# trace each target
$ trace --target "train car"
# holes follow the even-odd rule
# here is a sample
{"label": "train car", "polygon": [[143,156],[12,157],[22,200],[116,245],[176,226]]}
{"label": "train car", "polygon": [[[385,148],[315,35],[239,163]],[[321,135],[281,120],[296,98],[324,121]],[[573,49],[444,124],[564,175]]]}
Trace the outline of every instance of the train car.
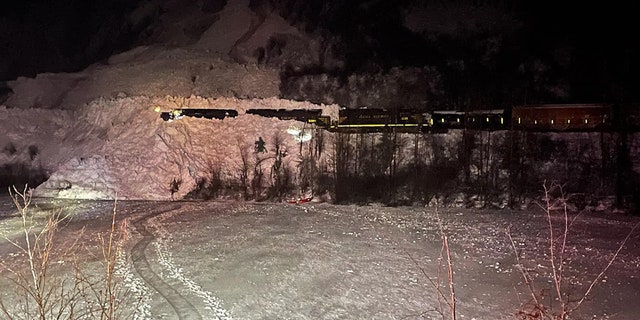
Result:
{"label": "train car", "polygon": [[423,126],[428,126],[428,122],[430,118],[430,114],[418,110],[404,109],[395,109],[391,110],[383,109],[369,109],[365,108],[357,109],[345,109],[339,110],[339,118],[333,129],[338,131],[349,132],[381,131],[394,128],[401,131],[414,132],[420,131]]}
{"label": "train car", "polygon": [[397,109],[397,116],[396,127],[412,128],[412,127],[420,129],[428,128],[430,119],[431,119],[431,114],[420,110],[406,109]]}
{"label": "train car", "polygon": [[490,131],[497,130],[508,130],[510,127],[510,118],[508,115],[508,111],[504,109],[495,109],[491,110],[479,110],[471,111],[466,113],[464,119],[465,128],[477,130],[486,130]]}
{"label": "train car", "polygon": [[277,118],[281,120],[294,120],[308,123],[312,123],[317,125],[321,127],[328,127],[331,121],[330,117],[322,115],[322,109],[296,109],[292,110],[284,109],[249,109],[245,113],[267,117],[273,117]]}
{"label": "train car", "polygon": [[231,117],[237,117],[239,113],[235,110],[227,109],[182,109],[182,115],[187,117],[191,117],[211,119],[218,119],[220,120]]}
{"label": "train car", "polygon": [[237,117],[239,113],[235,110],[229,109],[174,109],[169,112],[161,112],[160,117],[165,121],[171,121],[183,118],[184,117],[191,117],[211,119],[218,119],[220,120],[231,117]]}
{"label": "train car", "polygon": [[612,129],[612,109],[610,105],[598,104],[549,104],[545,105],[527,105],[514,107],[512,111],[512,128],[515,130],[540,131],[604,131]]}
{"label": "train car", "polygon": [[430,120],[430,130],[437,133],[440,132],[446,132],[450,129],[460,129],[464,128],[465,124],[465,113],[458,111],[441,110],[437,111],[433,111],[432,116]]}

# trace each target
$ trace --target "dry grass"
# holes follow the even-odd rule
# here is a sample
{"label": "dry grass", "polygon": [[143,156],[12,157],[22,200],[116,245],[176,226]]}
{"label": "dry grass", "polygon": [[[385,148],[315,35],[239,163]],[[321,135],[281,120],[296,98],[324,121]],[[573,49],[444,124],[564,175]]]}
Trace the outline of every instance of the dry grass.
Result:
{"label": "dry grass", "polygon": [[[407,252],[406,253],[412,261],[433,287],[436,293],[437,305],[435,310],[440,316],[442,320],[447,319],[447,314],[450,320],[455,320],[457,315],[456,310],[456,300],[453,267],[447,234],[444,230],[442,223],[438,215],[437,206],[436,207],[436,215],[438,222],[442,245],[438,259],[437,274],[435,278],[430,277],[424,269],[419,264],[412,255]],[[442,274],[442,269],[445,268],[447,273],[446,284]]]}
{"label": "dry grass", "polygon": [[[566,320],[580,308],[615,261],[628,240],[640,223],[635,224],[629,231],[627,235],[620,243],[617,249],[600,271],[589,283],[585,291],[578,295],[578,299],[569,299],[570,293],[565,283],[565,272],[570,263],[567,257],[567,244],[570,240],[569,233],[571,225],[579,215],[569,220],[568,208],[565,196],[561,186],[553,183],[548,185],[545,181],[543,202],[539,205],[544,211],[547,223],[548,239],[548,269],[546,273],[540,266],[536,273],[551,279],[552,288],[537,288],[535,278],[520,257],[522,252],[518,250],[510,230],[506,230],[516,261],[516,265],[522,276],[526,289],[530,296],[530,300],[523,303],[516,313],[517,318],[524,320],[536,320],[540,319],[553,320]],[[553,199],[552,194],[558,191],[560,195],[558,199]],[[556,226],[556,220],[562,221],[560,226]],[[560,219],[556,219],[559,215]]]}
{"label": "dry grass", "polygon": [[[134,317],[136,308],[122,308],[125,302],[131,303],[130,299],[125,298],[129,293],[117,271],[119,258],[123,253],[123,246],[126,239],[126,225],[116,226],[117,201],[114,205],[110,228],[105,235],[97,235],[102,251],[100,261],[103,266],[103,273],[97,276],[85,270],[87,264],[82,264],[80,257],[91,253],[82,251],[82,247],[79,242],[83,235],[77,235],[71,245],[58,242],[58,234],[63,223],[69,220],[70,216],[64,216],[59,212],[49,215],[43,224],[36,222],[30,210],[32,196],[26,186],[23,191],[19,191],[14,187],[8,191],[21,219],[21,236],[17,240],[3,234],[4,239],[18,249],[17,260],[12,263],[3,262],[1,266],[7,273],[7,277],[14,289],[13,295],[0,300],[0,313],[8,320],[29,319],[47,320],[52,319],[125,319]],[[133,304],[140,302],[142,297],[133,297]]]}

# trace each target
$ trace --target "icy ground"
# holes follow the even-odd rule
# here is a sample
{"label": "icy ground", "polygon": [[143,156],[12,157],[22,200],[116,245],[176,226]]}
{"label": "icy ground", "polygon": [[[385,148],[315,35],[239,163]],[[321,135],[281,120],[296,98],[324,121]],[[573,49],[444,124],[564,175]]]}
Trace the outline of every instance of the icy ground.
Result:
{"label": "icy ground", "polygon": [[[529,297],[515,264],[506,233],[508,226],[521,252],[521,259],[532,274],[536,275],[538,289],[550,289],[546,220],[541,211],[521,211],[517,212],[461,209],[426,208],[393,208],[378,206],[342,206],[314,203],[300,205],[232,202],[155,202],[126,201],[118,203],[118,218],[129,221],[130,236],[127,243],[128,264],[122,268],[128,285],[145,296],[137,308],[141,319],[440,319],[435,291],[427,276],[437,282],[441,241],[438,216],[451,246],[457,302],[458,319],[515,319],[514,313]],[[639,219],[623,216],[582,213],[570,226],[565,291],[578,298],[611,257],[620,242]],[[606,274],[597,284],[588,301],[578,310],[575,319],[637,319],[640,311],[637,301],[640,291],[640,233],[636,231]],[[95,235],[108,229],[113,203],[109,201],[95,201],[36,199],[34,217],[40,217],[60,209],[73,214],[73,219],[58,233],[61,244],[80,235],[90,249],[95,245]],[[7,198],[0,198],[0,233],[15,238],[18,223]],[[0,257],[4,263],[15,263],[20,257],[5,240],[0,240]],[[4,271],[1,280],[3,299],[8,299],[11,286]],[[554,218],[557,227],[563,220]]]}

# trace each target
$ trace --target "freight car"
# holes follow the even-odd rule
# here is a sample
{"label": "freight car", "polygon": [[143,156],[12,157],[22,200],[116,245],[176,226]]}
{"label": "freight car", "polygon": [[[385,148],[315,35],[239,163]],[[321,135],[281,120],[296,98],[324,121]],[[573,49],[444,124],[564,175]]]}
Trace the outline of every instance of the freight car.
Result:
{"label": "freight car", "polygon": [[554,104],[550,105],[533,105],[517,106],[512,109],[512,127],[514,130],[535,131],[606,131],[612,129],[612,108],[610,105],[588,104]]}

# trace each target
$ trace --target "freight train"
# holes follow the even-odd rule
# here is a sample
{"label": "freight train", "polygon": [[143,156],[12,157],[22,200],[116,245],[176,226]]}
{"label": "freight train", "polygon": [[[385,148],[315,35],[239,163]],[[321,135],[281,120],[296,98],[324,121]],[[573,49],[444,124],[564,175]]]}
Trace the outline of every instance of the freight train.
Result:
{"label": "freight train", "polygon": [[[573,132],[604,131],[640,131],[640,109],[638,105],[615,106],[608,104],[545,104],[543,105],[523,105],[506,108],[468,111],[436,110],[428,112],[423,110],[402,108],[394,109],[379,109],[365,108],[355,109],[341,108],[337,120],[322,114],[322,109],[248,109],[246,113],[260,116],[277,118],[283,120],[294,120],[312,124],[318,128],[330,131],[354,133],[365,132],[379,132],[392,129],[397,132],[423,132],[442,133],[452,129],[464,129],[489,131],[502,130]],[[166,121],[171,121],[185,117],[198,117],[212,119],[223,119],[238,116],[238,111],[229,109],[175,109],[169,112],[161,112],[161,118]]]}

